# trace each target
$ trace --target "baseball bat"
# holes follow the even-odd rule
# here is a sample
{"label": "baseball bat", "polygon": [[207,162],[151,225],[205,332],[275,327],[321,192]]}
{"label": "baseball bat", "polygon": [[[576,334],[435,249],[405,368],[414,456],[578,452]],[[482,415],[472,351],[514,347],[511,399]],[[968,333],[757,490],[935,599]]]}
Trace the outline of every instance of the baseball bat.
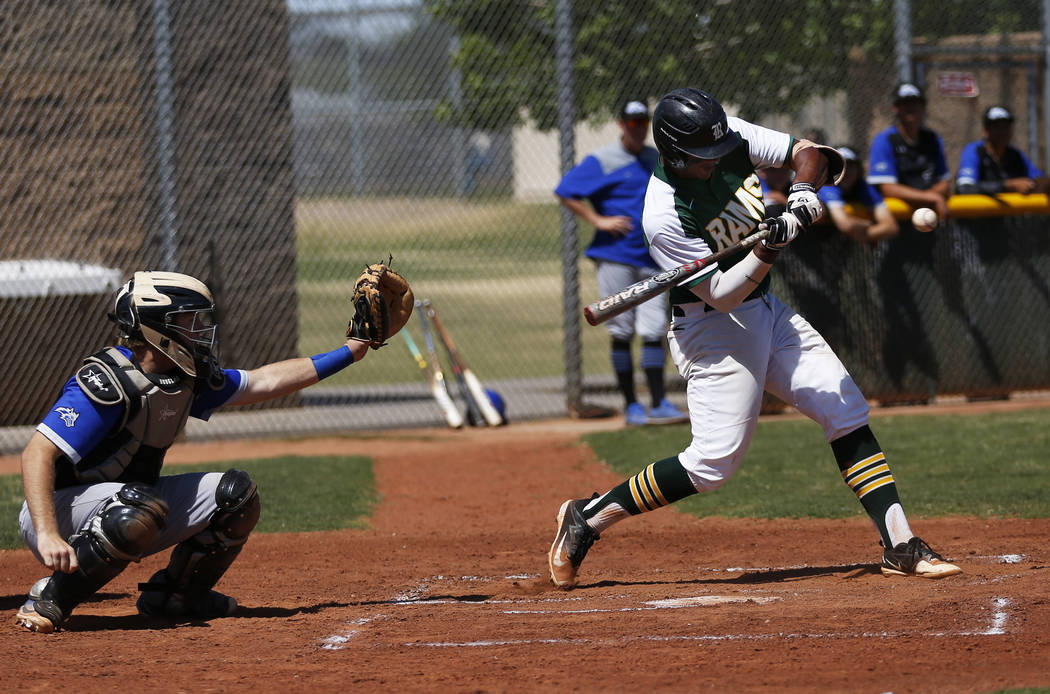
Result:
{"label": "baseball bat", "polygon": [[[446,414],[446,418],[450,417],[449,412],[454,412],[449,421],[459,423],[453,428],[460,428],[463,424],[463,417],[453,402],[447,386],[427,320],[421,308],[423,302],[416,300],[415,305],[416,313],[419,317],[425,342],[430,359],[430,363],[434,370],[434,377],[437,385],[432,387],[432,392]],[[445,400],[449,406],[444,405]]]}
{"label": "baseball bat", "polygon": [[667,271],[663,271],[629,286],[622,290],[590,304],[584,308],[584,315],[589,324],[593,326],[601,323],[669,290],[673,287],[699,274],[704,268],[740,251],[751,247],[768,236],[769,230],[760,225],[759,230],[732,245],[705,258],[695,260]]}
{"label": "baseball bat", "polygon": [[492,404],[479,381],[462,357],[444,326],[440,320],[435,309],[429,300],[424,300],[424,306],[429,317],[433,323],[453,365],[453,371],[472,398],[476,410],[480,410],[480,415],[489,426],[500,426],[503,421],[501,416]]}
{"label": "baseball bat", "polygon": [[427,362],[408,331],[403,329],[401,332],[416,363],[426,376],[431,393],[443,414],[449,426],[455,429],[461,428],[464,423],[464,419],[448,393],[440,367],[436,360]]}

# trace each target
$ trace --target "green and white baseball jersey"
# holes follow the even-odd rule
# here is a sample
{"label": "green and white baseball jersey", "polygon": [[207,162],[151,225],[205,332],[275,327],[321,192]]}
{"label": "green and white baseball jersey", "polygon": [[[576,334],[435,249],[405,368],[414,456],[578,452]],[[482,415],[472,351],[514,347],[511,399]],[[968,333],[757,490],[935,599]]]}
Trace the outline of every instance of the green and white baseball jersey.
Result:
{"label": "green and white baseball jersey", "polygon": [[[741,144],[718,162],[709,179],[680,178],[659,163],[650,179],[643,208],[642,221],[651,256],[661,269],[668,270],[715,253],[751,234],[764,217],[763,196],[757,170],[765,168],[784,166],[794,141],[789,134],[759,126],[730,116],[727,125],[741,135]],[[671,290],[670,299],[673,305],[700,301],[688,288],[706,280],[719,268],[726,270],[742,258],[743,254],[722,261],[686,283]],[[752,294],[758,295],[768,290],[768,275]]]}

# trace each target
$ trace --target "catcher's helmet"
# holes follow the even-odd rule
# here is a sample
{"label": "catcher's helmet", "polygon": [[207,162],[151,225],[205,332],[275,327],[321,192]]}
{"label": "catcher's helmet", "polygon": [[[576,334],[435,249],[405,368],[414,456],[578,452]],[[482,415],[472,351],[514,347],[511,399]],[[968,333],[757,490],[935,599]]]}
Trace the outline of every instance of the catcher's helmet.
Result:
{"label": "catcher's helmet", "polygon": [[654,142],[666,164],[675,169],[682,169],[689,165],[689,157],[701,159],[718,159],[732,151],[741,141],[738,133],[729,129],[725,112],[719,102],[708,94],[696,88],[679,88],[665,95],[656,106],[652,125]]}
{"label": "catcher's helmet", "polygon": [[116,297],[114,311],[109,316],[117,325],[122,337],[141,339],[163,352],[184,372],[191,377],[213,375],[218,369],[217,350],[217,324],[215,318],[215,305],[211,292],[204,283],[190,276],[178,273],[149,271],[135,273],[134,277],[123,286]]}

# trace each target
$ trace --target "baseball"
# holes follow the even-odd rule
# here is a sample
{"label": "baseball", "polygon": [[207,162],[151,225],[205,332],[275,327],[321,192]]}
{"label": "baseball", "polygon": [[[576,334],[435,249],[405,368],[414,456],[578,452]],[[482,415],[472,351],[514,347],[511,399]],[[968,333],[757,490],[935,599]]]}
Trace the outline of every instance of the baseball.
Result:
{"label": "baseball", "polygon": [[912,215],[912,222],[915,228],[921,232],[930,232],[935,228],[938,222],[938,217],[935,211],[929,208],[917,208]]}

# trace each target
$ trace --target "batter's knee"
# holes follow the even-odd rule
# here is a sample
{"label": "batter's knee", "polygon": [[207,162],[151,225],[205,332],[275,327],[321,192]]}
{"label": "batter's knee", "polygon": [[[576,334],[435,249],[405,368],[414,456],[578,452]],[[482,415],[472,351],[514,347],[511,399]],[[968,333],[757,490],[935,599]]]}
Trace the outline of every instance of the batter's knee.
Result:
{"label": "batter's knee", "polygon": [[717,458],[705,457],[693,443],[679,455],[679,461],[688,474],[693,485],[697,492],[712,491],[719,488],[728,481],[738,467],[741,456],[735,452],[729,455]]}
{"label": "batter's knee", "polygon": [[826,418],[821,423],[826,439],[829,443],[863,427],[868,424],[870,408],[866,400],[855,385],[850,389],[845,389],[842,394],[841,403],[836,407],[827,413]]}

